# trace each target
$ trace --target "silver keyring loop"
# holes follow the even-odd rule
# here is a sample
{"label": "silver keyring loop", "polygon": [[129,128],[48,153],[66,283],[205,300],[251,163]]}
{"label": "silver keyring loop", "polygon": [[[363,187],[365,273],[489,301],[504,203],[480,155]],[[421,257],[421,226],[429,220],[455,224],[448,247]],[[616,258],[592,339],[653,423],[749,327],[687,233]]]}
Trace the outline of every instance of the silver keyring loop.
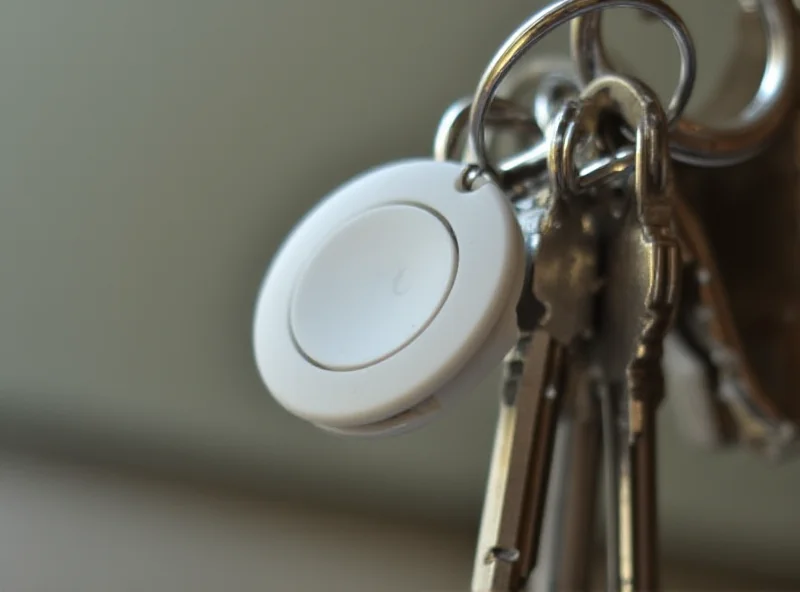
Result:
{"label": "silver keyring loop", "polygon": [[668,26],[677,42],[681,57],[680,81],[668,109],[669,121],[675,121],[680,117],[690,97],[696,74],[696,59],[694,45],[687,27],[676,12],[660,0],[560,0],[535,14],[519,27],[505,42],[489,63],[477,88],[470,113],[470,138],[473,144],[477,163],[481,170],[496,179],[498,175],[489,162],[483,128],[489,106],[500,85],[511,69],[530,48],[555,28],[583,15],[615,7],[636,8],[654,15]]}
{"label": "silver keyring loop", "polygon": [[533,103],[533,110],[534,118],[540,128],[544,130],[558,112],[564,101],[579,94],[580,88],[577,78],[562,72],[555,72],[548,76],[543,77],[539,83]]}
{"label": "silver keyring loop", "polygon": [[669,213],[671,195],[668,190],[671,178],[669,174],[668,125],[665,112],[656,95],[650,88],[639,80],[613,75],[608,75],[593,80],[581,93],[583,109],[580,114],[583,127],[589,130],[598,120],[598,114],[603,111],[611,110],[617,113],[629,127],[635,129],[635,145],[633,153],[633,173],[635,201],[640,219],[648,232],[672,223]]}
{"label": "silver keyring loop", "polygon": [[556,193],[564,197],[569,196],[572,183],[571,175],[577,173],[574,166],[574,152],[573,148],[580,118],[581,106],[577,100],[568,100],[552,119],[547,129],[546,136],[549,147],[547,158],[547,166],[551,185]]}
{"label": "silver keyring loop", "polygon": [[[668,176],[669,156],[667,141],[668,134],[666,116],[653,90],[639,80],[613,75],[607,75],[594,80],[581,91],[581,106],[576,122],[577,133],[565,143],[565,149],[560,163],[567,173],[572,191],[579,192],[587,187],[587,177],[594,173],[605,183],[616,174],[633,170],[637,187],[647,194],[663,190]],[[574,153],[580,138],[595,134],[599,114],[603,111],[615,111],[636,134],[635,146],[617,151],[612,155],[595,160],[578,170]]]}
{"label": "silver keyring loop", "polygon": [[[765,68],[759,88],[751,101],[738,116],[734,127],[714,128],[682,117],[670,132],[670,148],[673,158],[684,163],[708,166],[724,166],[738,163],[760,151],[780,127],[791,104],[794,49],[794,10],[791,0],[759,0],[757,7],[764,28],[767,48]],[[571,25],[571,51],[583,84],[601,75],[615,73],[605,50],[600,27],[601,12],[576,18]]]}
{"label": "silver keyring loop", "polygon": [[[467,125],[469,113],[472,101],[471,97],[464,97],[456,101],[449,106],[441,118],[434,137],[433,148],[433,159],[445,161],[450,159],[455,152],[455,147],[460,141],[463,128]],[[524,131],[535,132],[540,131],[537,123],[528,110],[507,99],[499,98],[494,101],[487,116],[486,123],[501,129],[508,128],[516,128]]]}

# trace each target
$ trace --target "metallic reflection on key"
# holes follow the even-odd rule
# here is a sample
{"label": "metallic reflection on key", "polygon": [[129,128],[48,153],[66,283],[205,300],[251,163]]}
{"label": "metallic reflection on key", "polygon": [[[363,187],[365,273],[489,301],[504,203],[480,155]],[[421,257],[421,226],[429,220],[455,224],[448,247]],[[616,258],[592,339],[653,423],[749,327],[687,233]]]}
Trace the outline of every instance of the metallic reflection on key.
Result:
{"label": "metallic reflection on key", "polygon": [[[540,329],[529,334],[529,340],[521,340],[519,351],[511,352],[506,369],[522,368],[517,388],[505,388],[502,396],[474,568],[472,587],[473,592],[515,592],[521,590],[536,561],[547,492],[547,480],[552,460],[558,416],[565,389],[566,364],[564,348]],[[514,376],[506,376],[506,384],[512,384]]]}
{"label": "metallic reflection on key", "polygon": [[[577,203],[557,171],[576,106],[567,103],[548,105],[549,112],[558,112],[559,124],[551,129],[551,137],[541,142],[549,148],[543,156],[554,166],[524,180],[524,194],[516,197],[517,216],[526,239],[528,253],[526,286],[517,310],[520,333],[519,345],[506,358],[499,420],[474,571],[473,591],[517,591],[526,583],[531,590],[589,590],[600,450],[599,413],[586,351],[581,350],[592,324],[592,303],[599,285],[597,281],[597,238],[592,214]],[[459,101],[449,108],[436,135],[434,154],[441,161],[451,157],[463,129],[465,101]],[[469,142],[461,160],[471,161]],[[502,104],[496,114],[502,118],[506,107]],[[570,344],[569,352],[558,344]],[[568,250],[573,256],[563,257]]]}
{"label": "metallic reflection on key", "polygon": [[528,583],[527,592],[590,591],[598,490],[602,447],[599,404],[596,389],[596,377],[592,375],[582,352],[569,352],[568,357],[568,374],[564,405],[558,424],[540,544],[538,561]]}
{"label": "metallic reflection on key", "polygon": [[594,345],[594,352],[608,386],[607,400],[616,404],[617,463],[615,467],[618,499],[619,587],[625,591],[653,591],[659,588],[658,557],[658,515],[656,489],[656,413],[664,394],[664,380],[661,362],[664,339],[673,325],[680,289],[681,267],[679,246],[674,227],[673,205],[676,199],[676,189],[667,148],[666,116],[651,90],[641,82],[616,76],[595,79],[582,93],[582,98],[591,99],[591,110],[583,111],[587,122],[597,122],[604,111],[615,110],[637,131],[636,153],[631,200],[619,218],[619,226],[607,237],[601,322]]}
{"label": "metallic reflection on key", "polygon": [[[538,327],[545,311],[543,305],[533,296],[532,285],[534,262],[540,243],[540,224],[548,212],[547,203],[551,194],[546,175],[532,181],[525,198],[518,203],[518,217],[527,242],[526,286],[517,309],[520,334],[517,345],[505,358],[498,419],[473,573],[472,590],[476,592],[516,592],[522,590],[537,559],[557,422],[564,393],[566,372],[563,347]],[[434,143],[434,158],[445,160],[452,158],[465,125],[468,101],[453,103],[443,118]],[[472,160],[471,145],[467,142],[460,160],[468,162]]]}
{"label": "metallic reflection on key", "polygon": [[[592,325],[592,305],[598,285],[595,226],[585,210],[570,193],[560,169],[561,158],[579,106],[570,100],[563,108],[549,130],[549,174],[544,182],[545,190],[533,192],[526,205],[522,200],[517,205],[520,222],[529,238],[529,280],[518,309],[520,320],[525,319],[531,325],[520,327],[523,336],[516,351],[506,361],[506,371],[495,444],[475,564],[473,590],[483,592],[518,591],[537,564],[551,467],[553,462],[556,430],[565,396],[569,366],[567,346],[575,353]],[[523,314],[532,309],[535,314]]]}

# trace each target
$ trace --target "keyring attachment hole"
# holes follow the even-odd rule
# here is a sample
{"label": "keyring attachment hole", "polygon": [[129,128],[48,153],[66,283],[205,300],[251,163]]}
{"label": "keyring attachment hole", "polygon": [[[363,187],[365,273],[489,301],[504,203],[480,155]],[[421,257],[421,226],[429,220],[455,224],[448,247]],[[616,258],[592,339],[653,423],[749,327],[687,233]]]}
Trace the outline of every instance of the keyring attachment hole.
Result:
{"label": "keyring attachment hole", "polygon": [[628,127],[622,116],[615,112],[604,110],[598,114],[597,128],[595,142],[596,146],[601,152],[603,156],[612,154],[622,147],[631,144],[624,132]]}
{"label": "keyring attachment hole", "polygon": [[[730,120],[749,100],[757,88],[763,69],[763,48],[761,60],[757,60],[757,72],[752,73],[753,85],[740,93],[744,99],[738,104],[725,109],[726,113],[720,113],[719,102],[723,98],[719,90],[722,84],[733,78],[733,57],[737,52],[737,45],[743,42],[739,37],[740,8],[738,2],[731,0],[674,0],[669,3],[684,20],[692,35],[697,52],[698,74],[686,113],[692,118],[707,124],[719,125],[722,119]],[[669,29],[645,12],[628,8],[603,12],[603,35],[610,60],[619,72],[639,78],[653,89],[662,101],[668,101],[679,75],[680,57]],[[747,43],[764,47],[763,36],[757,40],[747,39]]]}
{"label": "keyring attachment hole", "polygon": [[489,565],[496,562],[513,563],[517,562],[520,558],[521,555],[519,550],[515,548],[509,548],[497,546],[491,548],[484,557],[484,564]]}
{"label": "keyring attachment hole", "polygon": [[476,165],[472,164],[467,164],[463,169],[455,181],[455,186],[456,190],[462,193],[468,193],[476,190],[485,184],[490,181],[486,177],[484,172]]}

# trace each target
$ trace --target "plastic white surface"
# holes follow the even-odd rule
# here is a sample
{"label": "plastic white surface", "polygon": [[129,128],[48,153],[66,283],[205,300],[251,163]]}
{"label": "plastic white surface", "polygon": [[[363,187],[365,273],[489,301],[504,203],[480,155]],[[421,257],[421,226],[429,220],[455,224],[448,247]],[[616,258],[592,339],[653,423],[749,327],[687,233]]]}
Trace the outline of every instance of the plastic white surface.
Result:
{"label": "plastic white surface", "polygon": [[[291,233],[270,265],[257,301],[254,325],[254,352],[259,371],[270,392],[290,412],[320,426],[344,432],[379,433],[410,428],[441,407],[440,401],[457,392],[467,392],[481,377],[499,363],[516,338],[515,309],[522,283],[524,253],[522,236],[506,196],[490,183],[468,193],[456,189],[463,166],[418,159],[388,164],[359,175],[327,196]],[[457,269],[445,300],[421,332],[409,342],[411,331],[397,332],[376,346],[377,341],[360,345],[347,343],[373,330],[362,326],[363,319],[352,318],[352,332],[347,318],[338,320],[314,333],[313,318],[299,318],[307,313],[313,317],[331,305],[317,301],[326,294],[300,295],[307,288],[324,289],[331,272],[314,281],[304,274],[326,263],[338,267],[335,253],[361,252],[357,257],[363,263],[367,252],[382,249],[383,234],[364,230],[366,224],[386,225],[382,210],[389,206],[410,216],[400,226],[389,253],[408,240],[402,225],[425,220],[417,232],[423,245],[426,241],[440,249],[445,243],[433,227],[426,228],[434,214],[446,225],[457,249]],[[386,312],[397,311],[391,289],[376,297],[373,283],[369,283],[365,294],[354,294],[363,287],[344,284],[332,292],[339,299],[352,292],[355,306],[373,297],[383,298]],[[362,361],[361,367],[347,371],[329,370],[313,362],[297,346],[290,326],[300,327],[299,342],[319,356],[344,362]],[[433,267],[417,276],[435,278],[431,294],[441,293],[444,272],[442,253],[427,253]],[[426,258],[423,252],[406,255],[418,270]],[[363,313],[369,318],[380,319],[376,301]],[[351,239],[338,236],[346,223],[357,231]],[[426,303],[420,308],[430,316],[434,299],[424,291]],[[406,344],[389,355],[385,355],[401,336]],[[363,361],[381,354],[381,361],[367,365]],[[360,233],[365,241],[360,247],[354,242]],[[426,216],[418,218],[418,208],[426,208]],[[345,353],[333,354],[337,342]],[[334,257],[322,252],[331,247]],[[323,334],[329,328],[336,333]]]}
{"label": "plastic white surface", "polygon": [[477,353],[463,365],[462,370],[448,382],[439,388],[434,395],[411,408],[385,420],[364,425],[347,428],[338,428],[317,424],[319,428],[341,435],[356,437],[399,435],[420,427],[448,408],[459,399],[459,396],[470,392],[498,365],[503,357],[513,345],[517,337],[516,300],[511,298],[506,309],[501,315],[500,319]]}
{"label": "plastic white surface", "polygon": [[409,344],[435,317],[450,291],[457,266],[457,248],[447,225],[428,210],[410,205],[390,205],[369,210],[343,225],[322,245],[300,275],[291,305],[290,324],[297,345],[312,363],[330,370],[355,370],[380,362]]}

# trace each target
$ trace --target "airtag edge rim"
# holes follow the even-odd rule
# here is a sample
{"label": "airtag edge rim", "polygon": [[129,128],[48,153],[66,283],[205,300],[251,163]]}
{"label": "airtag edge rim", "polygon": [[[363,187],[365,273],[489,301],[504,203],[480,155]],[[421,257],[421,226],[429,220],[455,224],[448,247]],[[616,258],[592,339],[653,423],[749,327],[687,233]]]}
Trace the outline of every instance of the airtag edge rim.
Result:
{"label": "airtag edge rim", "polygon": [[[516,304],[523,271],[524,251],[522,235],[506,195],[491,183],[464,194],[455,188],[464,165],[414,158],[375,168],[338,187],[313,209],[289,235],[267,271],[256,304],[253,333],[254,352],[259,373],[274,398],[290,412],[313,423],[344,429],[374,423],[391,417],[422,402],[457,375],[482,346],[512,298]],[[418,203],[439,213],[452,227],[459,249],[459,265],[450,295],[430,325],[411,345],[378,365],[352,372],[329,372],[313,366],[294,348],[288,324],[288,306],[297,268],[314,252],[327,234],[352,216],[374,206],[398,201]]]}

